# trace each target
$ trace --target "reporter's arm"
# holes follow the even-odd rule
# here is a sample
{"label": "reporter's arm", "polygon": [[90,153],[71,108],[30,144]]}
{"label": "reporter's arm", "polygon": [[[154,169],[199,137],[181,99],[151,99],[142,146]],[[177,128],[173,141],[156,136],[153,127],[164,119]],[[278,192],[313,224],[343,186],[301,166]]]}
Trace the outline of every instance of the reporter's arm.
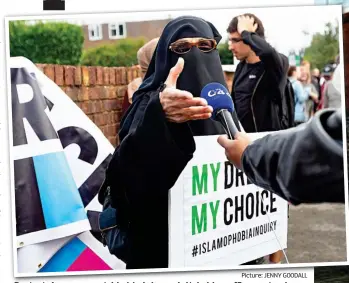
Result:
{"label": "reporter's arm", "polygon": [[307,203],[332,202],[344,202],[344,183],[343,156],[337,151],[330,150],[334,144],[322,136],[317,127],[320,120],[318,115],[308,123],[293,129],[278,132],[267,136],[257,140],[244,151],[242,158],[242,166],[245,173],[252,182],[259,186],[274,192],[283,198],[294,204]]}

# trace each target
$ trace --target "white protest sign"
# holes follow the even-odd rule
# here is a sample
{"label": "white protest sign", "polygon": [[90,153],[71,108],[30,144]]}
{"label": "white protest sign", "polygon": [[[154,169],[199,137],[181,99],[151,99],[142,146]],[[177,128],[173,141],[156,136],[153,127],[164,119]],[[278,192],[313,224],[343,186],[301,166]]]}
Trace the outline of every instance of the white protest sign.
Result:
{"label": "white protest sign", "polygon": [[[196,149],[194,156],[183,171],[170,193],[170,243],[169,247],[170,267],[176,268],[187,267],[227,267],[236,266],[286,248],[287,244],[288,203],[273,193],[259,188],[248,181],[246,175],[227,161],[224,150],[217,142],[217,136],[207,136],[203,137],[195,137]],[[261,137],[266,134],[250,134],[252,140]]]}
{"label": "white protest sign", "polygon": [[[54,105],[47,103],[47,98],[43,94],[44,85],[39,84],[37,77],[44,74],[39,74],[35,65],[28,60],[21,58],[10,58],[11,95],[10,122],[12,130],[12,147],[10,148],[12,179],[16,216],[16,239],[18,248],[38,243],[61,238],[83,232],[91,229],[78,188],[74,176],[69,165],[69,161],[64,151],[65,146],[61,140],[60,128],[55,127],[53,123],[54,117],[51,111]],[[51,89],[49,97],[57,93]],[[64,203],[64,209],[62,209],[62,203]],[[70,136],[62,134],[66,137]]]}
{"label": "white protest sign", "polygon": [[[76,210],[71,209],[53,198],[48,198],[53,206],[51,210],[53,216],[64,212],[68,223],[52,228],[42,225],[48,222],[46,217],[41,225],[40,230],[18,236],[17,242],[25,240],[25,245],[17,251],[17,271],[22,274],[38,272],[61,249],[76,236],[112,269],[121,269],[125,268],[124,264],[110,253],[89,231],[91,228],[85,212],[92,211],[96,212],[101,211],[102,207],[97,200],[97,192],[104,179],[104,171],[114,149],[108,140],[101,131],[69,97],[51,80],[44,74],[29,60],[23,57],[12,57],[9,61],[9,66],[11,73],[12,91],[11,91],[13,123],[14,141],[23,131],[21,125],[22,119],[24,124],[24,137],[21,142],[27,144],[14,146],[12,153],[12,160],[21,160],[25,158],[33,158],[35,163],[35,157],[59,152],[63,154],[60,159],[65,161],[66,175],[60,177],[61,181],[70,177],[71,185],[63,197],[73,199],[75,196],[75,207],[79,208],[78,212],[82,215],[83,221],[70,224],[69,218],[77,214]],[[30,206],[27,210],[23,210],[25,200],[19,193],[15,197],[17,218],[28,217],[27,225],[35,227],[37,222],[35,213],[44,205],[46,200],[42,198]],[[24,184],[29,178],[46,180],[48,175],[40,174],[45,167],[34,166],[33,174],[29,175],[18,172],[15,179]],[[50,174],[54,174],[62,167],[53,164],[48,169]],[[42,186],[41,191],[50,192],[50,186]],[[68,267],[72,264],[61,262],[54,262]],[[41,113],[39,117],[32,117],[30,113]],[[28,187],[27,191],[35,191],[35,187]],[[71,229],[71,225],[75,225],[76,229]],[[25,231],[25,227],[21,230]]]}

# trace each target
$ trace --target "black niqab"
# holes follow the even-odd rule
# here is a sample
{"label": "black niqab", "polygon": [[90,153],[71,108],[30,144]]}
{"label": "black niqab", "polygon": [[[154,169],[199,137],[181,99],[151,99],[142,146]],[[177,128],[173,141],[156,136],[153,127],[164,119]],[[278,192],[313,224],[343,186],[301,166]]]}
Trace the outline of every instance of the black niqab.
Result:
{"label": "black niqab", "polygon": [[[204,53],[194,46],[187,54],[176,54],[169,49],[170,44],[182,38],[199,38],[215,39],[218,45],[221,39],[221,36],[215,27],[209,22],[197,17],[187,16],[183,16],[175,19],[168,23],[164,29],[154,53],[143,82],[139,89],[133,94],[133,103],[121,122],[120,141],[125,137],[132,122],[135,111],[138,103],[146,92],[152,91],[156,91],[166,80],[171,68],[177,63],[179,57],[184,58],[184,68],[177,81],[177,89],[184,90],[191,92],[196,97],[200,96],[201,91],[208,83],[217,82],[228,88],[225,81],[218,50],[216,49],[210,52]],[[224,130],[219,123],[210,119],[187,122],[194,136],[210,135],[225,134]]]}

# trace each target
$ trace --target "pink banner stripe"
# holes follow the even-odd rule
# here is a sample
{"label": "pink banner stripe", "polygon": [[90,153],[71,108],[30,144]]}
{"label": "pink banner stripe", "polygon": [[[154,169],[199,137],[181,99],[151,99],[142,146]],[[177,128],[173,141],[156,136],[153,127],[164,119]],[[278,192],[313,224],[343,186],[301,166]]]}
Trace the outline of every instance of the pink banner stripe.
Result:
{"label": "pink banner stripe", "polygon": [[68,271],[98,271],[111,270],[113,269],[109,266],[98,256],[90,249],[86,248],[77,259],[67,270]]}

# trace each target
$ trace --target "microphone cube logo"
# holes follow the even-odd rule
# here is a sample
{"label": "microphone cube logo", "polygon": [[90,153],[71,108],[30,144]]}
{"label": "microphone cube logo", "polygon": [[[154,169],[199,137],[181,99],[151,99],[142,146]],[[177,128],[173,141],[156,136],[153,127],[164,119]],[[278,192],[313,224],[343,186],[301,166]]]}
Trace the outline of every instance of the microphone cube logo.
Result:
{"label": "microphone cube logo", "polygon": [[229,93],[228,91],[222,84],[218,83],[209,83],[202,89],[201,93],[201,97],[205,98],[204,97],[206,96],[211,97],[213,97],[217,95],[229,95]]}
{"label": "microphone cube logo", "polygon": [[213,82],[215,83],[210,83],[205,86],[202,90],[200,96],[206,100],[208,104],[208,105],[212,106],[213,110],[213,118],[215,117],[215,113],[223,109],[229,110],[231,113],[233,110],[233,102],[229,92],[226,87],[219,83]]}

